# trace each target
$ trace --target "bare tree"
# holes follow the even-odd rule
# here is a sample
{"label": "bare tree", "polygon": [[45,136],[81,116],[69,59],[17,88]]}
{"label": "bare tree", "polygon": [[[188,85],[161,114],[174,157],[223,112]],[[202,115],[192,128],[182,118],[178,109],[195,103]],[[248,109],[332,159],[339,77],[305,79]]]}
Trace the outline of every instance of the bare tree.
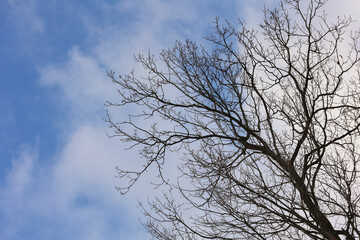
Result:
{"label": "bare tree", "polygon": [[[216,20],[213,34],[206,38],[212,44],[209,51],[189,40],[184,43],[177,42],[174,47],[161,53],[160,65],[152,55],[139,55],[135,58],[150,72],[147,78],[139,78],[132,74],[115,77],[113,71],[108,75],[118,87],[121,98],[121,103],[108,103],[108,108],[135,105],[143,112],[122,122],[113,121],[109,112],[107,121],[121,139],[142,147],[141,154],[145,162],[141,171],[135,172],[118,169],[120,177],[130,177],[129,185],[118,190],[126,192],[151,165],[157,166],[161,178],[163,162],[172,160],[166,158],[167,151],[180,150],[183,156],[179,164],[184,179],[190,179],[191,187],[182,185],[181,180],[175,186],[183,196],[185,202],[178,203],[169,194],[150,202],[150,208],[143,208],[149,220],[144,224],[155,239],[163,239],[360,239],[359,210],[360,190],[359,167],[360,108],[359,33],[347,31],[352,22],[351,18],[338,18],[334,24],[328,20],[324,10],[325,0],[309,0],[306,7],[301,0],[283,0],[276,10],[264,8],[264,18],[258,32],[250,29],[242,21],[235,27],[227,22],[222,25]],[[156,122],[160,118],[172,127],[154,126],[146,127],[140,122],[144,119]],[[184,203],[190,205],[194,215],[185,215]]]}

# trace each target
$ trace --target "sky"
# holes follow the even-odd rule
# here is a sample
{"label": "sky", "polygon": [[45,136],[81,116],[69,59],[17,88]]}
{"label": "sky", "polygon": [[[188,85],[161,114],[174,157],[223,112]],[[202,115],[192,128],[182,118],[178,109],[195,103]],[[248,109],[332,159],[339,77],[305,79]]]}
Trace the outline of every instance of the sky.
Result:
{"label": "sky", "polygon": [[[178,40],[190,39],[206,45],[203,37],[211,33],[212,24],[216,16],[235,22],[238,17],[254,24],[261,20],[261,10],[265,3],[273,7],[277,0],[181,0],[104,0],[0,0],[0,112],[0,239],[9,240],[76,239],[149,239],[138,220],[142,218],[137,202],[157,194],[148,183],[154,176],[149,172],[123,197],[114,188],[122,183],[116,176],[115,167],[128,168],[139,167],[142,161],[135,151],[124,151],[125,146],[116,138],[108,138],[106,134],[111,133],[103,119],[105,115],[104,101],[118,99],[116,88],[106,76],[106,71],[112,70],[119,74],[142,70],[133,60],[133,55],[150,50],[155,54],[171,46]],[[340,7],[336,0],[330,0],[327,10],[333,15],[351,14],[355,20],[360,17],[358,0],[343,0]],[[117,112],[116,118],[125,118],[128,112]]]}

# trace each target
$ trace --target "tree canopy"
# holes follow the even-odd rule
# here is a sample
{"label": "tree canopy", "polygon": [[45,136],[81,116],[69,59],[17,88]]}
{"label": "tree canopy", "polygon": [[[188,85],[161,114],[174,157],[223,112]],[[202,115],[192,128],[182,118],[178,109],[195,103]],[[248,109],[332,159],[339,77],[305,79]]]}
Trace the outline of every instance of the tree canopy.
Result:
{"label": "tree canopy", "polygon": [[[167,151],[178,151],[183,155],[178,167],[183,174],[177,183],[169,183],[182,194],[184,202],[179,202],[168,193],[162,198],[154,199],[144,211],[149,220],[143,224],[155,239],[271,239],[360,239],[359,219],[360,181],[359,177],[360,97],[359,33],[347,30],[353,22],[350,17],[339,18],[334,22],[328,21],[325,9],[326,0],[310,0],[306,1],[294,0],[283,0],[276,9],[264,9],[264,18],[258,30],[249,29],[244,21],[234,25],[216,20],[213,33],[207,37],[212,47],[205,48],[189,40],[183,43],[177,42],[174,47],[163,51],[158,59],[151,54],[139,55],[135,59],[150,73],[144,78],[138,77],[133,73],[117,76],[111,71],[109,76],[117,87],[121,102],[108,102],[108,115],[106,120],[114,131],[114,135],[141,148],[140,153],[145,166],[138,172],[117,168],[120,177],[127,177],[131,180],[127,186],[118,190],[126,192],[151,165],[156,165],[161,176],[164,162],[177,160],[167,158]],[[141,109],[142,113],[119,121],[112,118],[111,112],[118,108],[134,106]],[[181,179],[190,179],[191,186],[182,185]],[[158,120],[167,122],[167,126],[156,126]],[[142,121],[154,121],[153,125],[147,127]],[[187,212],[185,206],[191,206]]]}

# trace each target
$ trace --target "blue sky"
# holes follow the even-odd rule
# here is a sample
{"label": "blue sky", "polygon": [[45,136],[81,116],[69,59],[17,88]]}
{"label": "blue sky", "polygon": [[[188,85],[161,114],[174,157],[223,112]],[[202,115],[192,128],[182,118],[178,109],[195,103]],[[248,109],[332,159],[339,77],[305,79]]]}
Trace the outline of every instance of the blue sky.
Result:
{"label": "blue sky", "polygon": [[[238,16],[253,24],[261,18],[261,9],[264,3],[273,4],[278,1],[228,0],[224,1],[210,0],[120,0],[116,1],[84,0],[2,0],[0,4],[0,74],[1,78],[0,99],[0,177],[0,239],[11,240],[30,239],[147,239],[148,235],[139,224],[140,212],[137,206],[137,199],[144,199],[154,194],[147,182],[152,175],[148,174],[125,196],[120,196],[114,188],[121,181],[115,177],[114,166],[129,168],[139,166],[141,162],[135,152],[124,151],[120,141],[105,137],[108,130],[102,119],[105,113],[104,102],[108,99],[116,99],[116,90],[106,76],[106,70],[113,70],[118,73],[126,73],[133,69],[142,70],[133,62],[133,54],[151,49],[155,54],[162,49],[172,46],[176,40],[192,39],[204,44],[203,36],[210,33],[213,21],[216,16],[234,21]],[[359,19],[358,2],[354,0],[344,0],[339,8],[335,0],[330,0],[328,12],[332,14],[352,14],[355,19]],[[119,112],[117,118],[125,117],[127,112]]]}

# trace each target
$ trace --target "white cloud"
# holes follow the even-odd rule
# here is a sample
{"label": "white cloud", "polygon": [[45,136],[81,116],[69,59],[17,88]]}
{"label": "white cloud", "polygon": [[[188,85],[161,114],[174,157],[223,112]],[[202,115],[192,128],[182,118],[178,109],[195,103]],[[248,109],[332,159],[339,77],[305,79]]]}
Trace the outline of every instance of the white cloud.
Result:
{"label": "white cloud", "polygon": [[[132,228],[129,223],[136,221],[138,212],[135,208],[137,199],[132,196],[120,197],[119,193],[114,188],[117,184],[115,176],[114,166],[129,156],[118,147],[118,143],[107,138],[104,133],[105,128],[97,126],[85,125],[74,132],[67,142],[65,148],[61,151],[57,157],[57,162],[53,169],[51,176],[51,198],[48,205],[58,204],[56,213],[73,223],[79,226],[77,233],[79,235],[78,239],[116,239],[120,238],[127,239],[129,234],[136,238],[136,223]],[[142,188],[143,193],[149,192]],[[144,236],[140,231],[139,236]],[[112,223],[115,227],[111,227]]]}
{"label": "white cloud", "polygon": [[32,176],[34,163],[36,162],[37,156],[35,152],[31,150],[28,146],[22,146],[18,157],[12,160],[12,166],[6,177],[4,186],[0,190],[0,211],[5,217],[9,226],[2,228],[5,231],[2,234],[5,239],[10,239],[10,237],[16,233],[16,225],[20,223],[21,219],[16,216],[19,216],[24,208],[23,202],[19,199],[24,199],[24,195],[31,194],[29,191],[29,186],[31,186],[33,178]]}
{"label": "white cloud", "polygon": [[21,151],[20,155],[17,159],[13,159],[12,163],[12,167],[6,179],[8,187],[8,193],[12,195],[16,196],[23,193],[27,186],[30,182],[31,178],[31,175],[34,159],[37,159],[36,154],[32,153],[26,146],[25,149]]}
{"label": "white cloud", "polygon": [[60,101],[65,101],[66,106],[71,108],[73,114],[74,113],[83,114],[87,112],[92,112],[98,110],[103,107],[103,103],[105,100],[105,96],[111,95],[111,84],[106,77],[106,72],[94,58],[86,55],[79,51],[77,47],[75,47],[68,52],[68,62],[52,65],[48,65],[40,69],[40,83],[45,86],[52,87],[56,87],[61,90],[62,94]]}
{"label": "white cloud", "polygon": [[[109,139],[105,134],[106,130],[103,126],[85,125],[75,131],[68,140],[67,144],[58,157],[59,160],[54,168],[54,180],[58,190],[66,196],[74,196],[79,193],[86,193],[92,195],[91,192],[97,197],[103,198],[101,201],[113,204],[119,201],[119,196],[114,187],[118,185],[118,179],[115,178],[115,166],[118,164],[127,164],[127,167],[139,164],[135,158],[133,162],[129,162],[126,160],[133,158],[129,152],[125,152],[119,145],[119,142],[114,139]],[[129,202],[134,208],[133,202]],[[146,188],[140,190],[144,192]]]}
{"label": "white cloud", "polygon": [[[117,147],[118,143],[107,138],[104,133],[104,128],[85,125],[73,133],[63,150],[54,158],[56,164],[52,166],[41,166],[37,160],[37,156],[28,148],[22,151],[18,158],[14,159],[12,167],[8,174],[6,183],[0,192],[0,211],[6,220],[0,229],[5,230],[5,239],[20,239],[25,229],[31,227],[39,227],[38,224],[45,224],[44,228],[37,229],[36,233],[44,239],[144,239],[144,233],[140,231],[137,217],[139,213],[136,209],[136,195],[121,197],[114,187],[116,183],[114,166],[129,155],[123,153],[121,149]],[[145,183],[140,191],[144,194],[151,192]]]}

